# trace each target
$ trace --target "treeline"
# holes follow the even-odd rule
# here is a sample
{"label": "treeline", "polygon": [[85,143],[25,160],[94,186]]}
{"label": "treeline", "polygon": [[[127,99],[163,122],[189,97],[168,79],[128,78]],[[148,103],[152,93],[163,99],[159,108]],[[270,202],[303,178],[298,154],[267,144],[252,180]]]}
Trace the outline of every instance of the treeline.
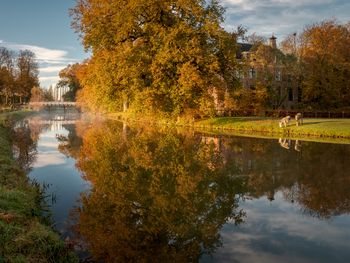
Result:
{"label": "treeline", "polygon": [[330,109],[350,107],[350,31],[349,24],[344,25],[336,21],[326,21],[306,27],[300,35],[292,34],[282,42],[281,49],[268,47],[259,37],[253,38],[256,58],[265,70],[266,74],[258,74],[256,84],[252,89],[242,86],[242,77],[239,72],[243,72],[243,78],[247,77],[245,70],[247,64],[237,56],[239,52],[238,40],[244,37],[245,30],[239,27],[235,32],[228,32],[221,27],[224,11],[217,1],[207,1],[189,0],[181,1],[133,0],[126,3],[122,2],[78,0],[76,7],[71,10],[73,28],[81,35],[84,47],[92,52],[92,58],[75,68],[75,76],[82,88],[78,91],[77,100],[84,106],[94,111],[118,111],[127,110],[145,114],[157,114],[173,117],[189,114],[211,115],[219,109],[238,108],[271,108],[275,109],[281,107],[283,97],[271,84],[277,73],[268,71],[272,64],[278,62],[283,69],[281,78],[290,77],[298,87],[299,107],[311,109]]}
{"label": "treeline", "polygon": [[287,36],[281,43],[279,48],[275,48],[272,43],[265,38],[255,34],[245,37],[245,41],[252,46],[246,57],[241,54],[241,67],[237,69],[242,85],[235,88],[233,95],[230,99],[230,109],[236,110],[283,109],[291,106],[295,109],[319,110],[350,109],[350,48],[350,24],[342,24],[334,20],[327,20],[322,22],[309,25],[299,34],[294,33]]}
{"label": "treeline", "polygon": [[327,20],[322,22],[307,26],[300,35],[296,36],[292,34],[287,37],[281,44],[281,48],[284,53],[294,58],[293,69],[301,84],[302,100],[306,106],[318,109],[335,109],[339,108],[350,107],[350,22],[346,24],[339,23],[335,20]]}
{"label": "treeline", "polygon": [[5,105],[10,105],[27,102],[30,100],[31,94],[32,89],[39,86],[38,72],[38,64],[35,57],[34,53],[28,50],[22,50],[16,53],[4,47],[0,47],[0,104]]}

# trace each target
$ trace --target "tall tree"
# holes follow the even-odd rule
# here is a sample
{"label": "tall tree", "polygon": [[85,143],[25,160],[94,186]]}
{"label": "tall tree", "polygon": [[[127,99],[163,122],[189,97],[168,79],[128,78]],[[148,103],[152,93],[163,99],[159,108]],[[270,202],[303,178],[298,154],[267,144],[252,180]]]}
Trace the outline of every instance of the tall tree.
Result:
{"label": "tall tree", "polygon": [[298,40],[298,52],[303,74],[303,99],[306,104],[313,108],[327,109],[343,107],[349,107],[350,105],[350,33],[349,27],[333,20],[326,21],[306,27]]}
{"label": "tall tree", "polygon": [[4,98],[4,104],[8,104],[10,96],[11,98],[13,94],[14,82],[14,69],[13,56],[14,58],[13,52],[3,47],[0,47],[0,93]]}
{"label": "tall tree", "polygon": [[80,88],[80,84],[77,76],[79,68],[80,68],[80,64],[76,63],[77,64],[69,65],[65,68],[59,72],[60,79],[57,85],[59,87],[68,87],[68,91],[67,93],[63,95],[64,100],[67,101],[75,101],[77,92]]}
{"label": "tall tree", "polygon": [[176,115],[181,114],[184,110],[200,108],[204,111],[214,103],[213,92],[219,93],[234,86],[234,75],[232,70],[236,64],[235,56],[236,34],[226,32],[220,25],[223,20],[223,10],[218,1],[188,0],[181,1],[167,0],[133,0],[129,1],[89,0],[78,0],[76,7],[72,10],[73,26],[81,36],[86,49],[90,49],[93,55],[85,69],[85,74],[81,75],[84,88],[81,93],[81,98],[90,108],[120,110],[128,104],[135,110],[145,112],[161,112]]}
{"label": "tall tree", "polygon": [[17,59],[17,71],[18,69],[16,84],[16,90],[17,94],[20,98],[20,103],[24,98],[24,101],[29,101],[31,93],[32,88],[39,85],[39,81],[38,76],[39,73],[38,68],[38,64],[36,60],[35,55],[32,51],[25,50],[19,52]]}
{"label": "tall tree", "polygon": [[53,100],[52,93],[51,91],[44,88],[38,87],[33,87],[31,91],[31,96],[30,101],[33,102],[47,101],[51,101]]}

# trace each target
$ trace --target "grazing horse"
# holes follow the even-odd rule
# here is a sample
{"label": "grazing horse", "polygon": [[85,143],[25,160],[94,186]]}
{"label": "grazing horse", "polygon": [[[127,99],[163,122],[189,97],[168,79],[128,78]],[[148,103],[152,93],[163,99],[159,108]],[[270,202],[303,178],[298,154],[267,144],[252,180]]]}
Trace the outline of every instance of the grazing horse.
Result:
{"label": "grazing horse", "polygon": [[297,113],[295,116],[296,124],[296,126],[298,126],[302,124],[303,122],[303,118],[301,113]]}
{"label": "grazing horse", "polygon": [[282,118],[280,122],[279,121],[279,126],[280,128],[285,127],[287,127],[289,123],[291,118],[290,116],[285,116],[287,117]]}

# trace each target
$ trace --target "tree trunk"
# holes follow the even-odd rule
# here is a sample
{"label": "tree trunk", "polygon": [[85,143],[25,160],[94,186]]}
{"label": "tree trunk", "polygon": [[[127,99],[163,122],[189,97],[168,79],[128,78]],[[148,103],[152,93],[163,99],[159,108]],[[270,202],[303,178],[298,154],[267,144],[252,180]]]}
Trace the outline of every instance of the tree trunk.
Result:
{"label": "tree trunk", "polygon": [[123,106],[123,112],[126,112],[128,109],[128,103],[127,98],[125,101],[124,99]]}

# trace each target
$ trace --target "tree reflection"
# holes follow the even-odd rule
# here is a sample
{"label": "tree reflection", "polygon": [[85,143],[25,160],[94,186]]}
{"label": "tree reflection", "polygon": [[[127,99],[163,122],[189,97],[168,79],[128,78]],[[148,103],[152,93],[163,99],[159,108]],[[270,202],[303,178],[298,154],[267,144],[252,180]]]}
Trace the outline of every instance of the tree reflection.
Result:
{"label": "tree reflection", "polygon": [[[83,145],[79,151],[71,150],[78,147],[65,147],[68,152],[73,151],[71,155],[77,158],[77,164],[86,179],[92,182],[93,187],[89,194],[82,195],[82,207],[75,210],[74,216],[75,224],[74,229],[79,239],[84,241],[95,260],[109,261],[168,262],[198,261],[202,253],[212,253],[220,244],[220,229],[230,219],[237,223],[241,222],[245,215],[238,207],[238,200],[248,198],[252,199],[264,197],[271,201],[275,201],[275,193],[282,192],[285,200],[297,204],[302,212],[320,218],[326,218],[350,212],[350,179],[347,173],[347,165],[350,149],[349,145],[340,145],[295,141],[288,142],[292,147],[281,147],[281,141],[238,137],[223,137],[183,131],[157,130],[143,127],[130,128],[117,122],[96,123],[85,130],[87,124],[81,123],[76,127],[76,131],[82,131]],[[68,140],[72,146],[77,145],[78,139],[74,139],[75,130],[71,129],[72,138]]]}
{"label": "tree reflection", "polygon": [[60,152],[68,157],[76,158],[78,157],[80,148],[82,144],[82,138],[77,135],[76,126],[75,124],[66,124],[68,125],[63,125],[63,128],[68,131],[68,135],[67,136],[63,136],[64,138],[63,142],[59,143],[58,149]]}
{"label": "tree reflection", "polygon": [[[350,187],[349,164],[350,149],[349,145],[324,144],[310,143],[304,143],[303,146],[303,158],[301,162],[302,171],[300,176],[297,181],[298,188],[296,200],[302,205],[305,212],[318,217],[325,218],[350,212]],[[305,147],[308,151],[304,151]]]}
{"label": "tree reflection", "polygon": [[242,178],[228,172],[222,155],[213,142],[202,141],[200,136],[182,134],[164,133],[145,128],[128,130],[115,123],[106,123],[95,127],[86,132],[78,161],[78,165],[86,178],[94,184],[89,195],[82,196],[82,207],[76,211],[77,223],[74,229],[84,238],[95,260],[104,260],[108,262],[132,261],[137,262],[178,262],[197,261],[202,253],[212,253],[220,244],[219,230],[230,219],[239,224],[245,214],[238,210],[238,199],[243,190],[244,183]]}
{"label": "tree reflection", "polygon": [[247,195],[254,198],[265,196],[272,202],[276,192],[282,191],[286,200],[298,203],[303,212],[319,218],[329,218],[333,216],[350,212],[350,181],[348,164],[350,153],[350,145],[345,145],[295,141],[288,142],[292,147],[280,147],[281,141],[267,140],[248,138],[232,137],[234,138],[222,138],[225,155],[227,162],[234,163],[241,175],[247,178]]}
{"label": "tree reflection", "polygon": [[32,166],[36,159],[37,153],[37,141],[38,137],[35,129],[32,130],[30,125],[26,119],[22,121],[17,123],[12,130],[12,140],[13,150],[14,156],[20,168],[24,170],[27,174],[31,170]]}

